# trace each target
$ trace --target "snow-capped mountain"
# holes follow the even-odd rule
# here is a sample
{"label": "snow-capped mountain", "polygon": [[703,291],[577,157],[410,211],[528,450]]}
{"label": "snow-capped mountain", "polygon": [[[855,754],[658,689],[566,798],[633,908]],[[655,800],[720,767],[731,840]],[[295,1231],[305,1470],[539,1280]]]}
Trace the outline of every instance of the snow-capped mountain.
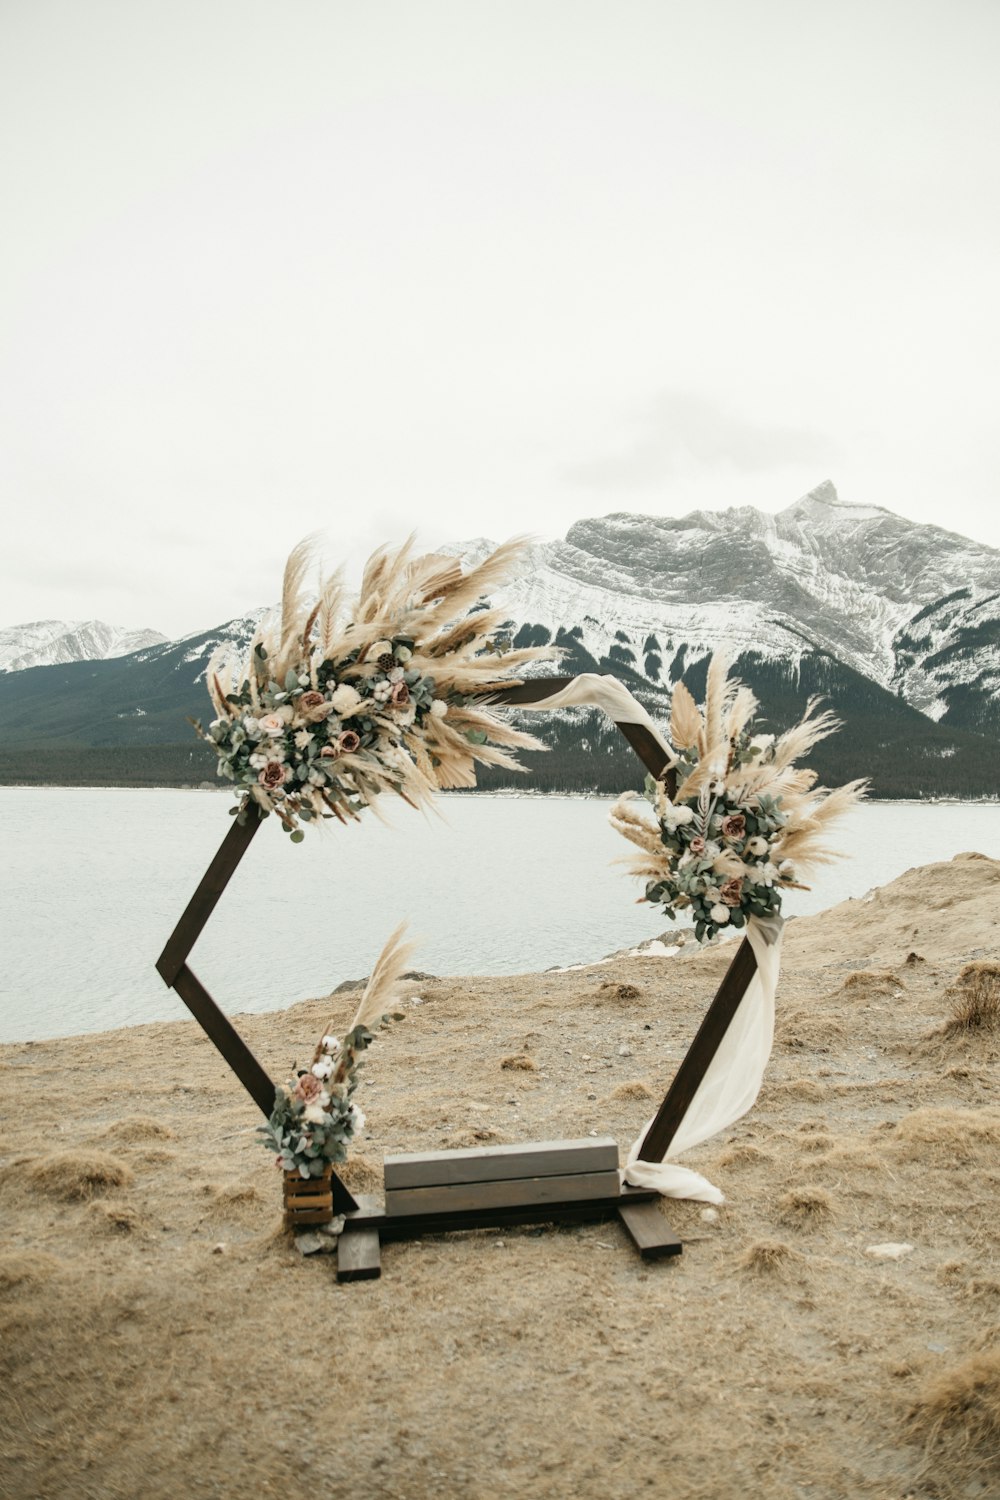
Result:
{"label": "snow-capped mountain", "polygon": [[147,629],[132,630],[95,620],[81,622],[41,621],[0,629],[0,672],[12,672],[39,666],[58,665],[73,661],[103,660],[122,656],[167,641],[161,633]]}
{"label": "snow-capped mountain", "polygon": [[[772,516],[748,507],[721,512],[694,512],[679,519],[620,514],[575,523],[564,540],[536,546],[531,561],[501,593],[514,623],[550,632],[571,631],[588,656],[629,666],[654,687],[676,681],[693,659],[726,642],[735,653],[797,664],[805,653],[823,652],[902,698],[932,718],[980,728],[995,720],[1000,689],[1000,552],[935,526],[919,526],[881,508],[846,504],[828,481],[784,511]],[[479,539],[468,550],[480,555],[488,545]]]}
{"label": "snow-capped mountain", "polygon": [[[881,795],[998,795],[1000,780],[995,744],[1000,724],[1000,552],[934,526],[919,526],[880,508],[844,504],[828,482],[776,516],[749,508],[672,518],[619,514],[576,522],[563,541],[541,544],[493,601],[507,611],[514,644],[553,644],[563,649],[563,664],[541,670],[613,673],[658,715],[667,713],[671,686],[682,677],[698,697],[710,651],[728,644],[770,727],[791,723],[812,693],[827,698],[846,730],[817,749],[813,763],[828,782],[868,775]],[[204,632],[103,659],[69,660],[32,671],[11,670],[12,650],[0,675],[0,779],[125,779],[196,781],[213,777],[212,753],[194,741],[186,720],[211,714],[204,678],[211,653],[222,641],[245,653],[263,609]],[[577,710],[530,723],[560,754],[530,758],[534,785],[620,787],[629,772],[614,727],[594,721],[581,729]],[[21,627],[21,654],[53,647],[58,627]],[[459,550],[470,564],[491,550],[491,543],[479,538]]]}

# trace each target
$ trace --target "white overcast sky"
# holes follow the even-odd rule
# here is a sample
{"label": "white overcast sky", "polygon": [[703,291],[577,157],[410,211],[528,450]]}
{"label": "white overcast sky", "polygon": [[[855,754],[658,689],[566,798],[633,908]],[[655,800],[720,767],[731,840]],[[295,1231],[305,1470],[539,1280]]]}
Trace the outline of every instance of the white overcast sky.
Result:
{"label": "white overcast sky", "polygon": [[94,617],[175,635],[211,625],[276,597],[284,555],[304,533],[325,529],[331,562],[417,529],[427,543],[521,531],[560,536],[576,518],[623,509],[659,515],[746,504],[777,511],[827,477],[848,501],[878,504],[1000,546],[998,391],[1000,224],[1000,4],[992,0],[288,0],[5,0],[0,11],[0,486],[4,505],[0,623]]}

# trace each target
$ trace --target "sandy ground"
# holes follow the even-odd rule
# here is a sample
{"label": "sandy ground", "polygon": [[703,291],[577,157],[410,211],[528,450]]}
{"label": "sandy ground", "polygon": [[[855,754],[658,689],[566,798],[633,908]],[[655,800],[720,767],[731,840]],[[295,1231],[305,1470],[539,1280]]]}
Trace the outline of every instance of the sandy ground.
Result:
{"label": "sandy ground", "polygon": [[[715,1223],[694,1203],[663,1206],[686,1246],[678,1260],[643,1265],[616,1224],[467,1233],[384,1247],[382,1280],[338,1287],[331,1256],[302,1257],[280,1227],[280,1178],[253,1136],[256,1110],[193,1022],[0,1048],[0,1494],[28,1497],[324,1496],[457,1497],[664,1495],[683,1500],[1000,1496],[1000,1112],[995,1074],[1000,1035],[994,1026],[944,1033],[963,964],[1000,959],[1000,862],[963,855],[907,874],[872,896],[788,925],[775,1051],[759,1103],[741,1123],[688,1157],[728,1195]],[[346,1175],[356,1189],[379,1187],[383,1152],[613,1133],[624,1151],[663,1092],[730,955],[717,949],[665,959],[623,959],[571,973],[411,982],[406,1020],[376,1042],[360,1094],[371,1126]],[[237,1023],[275,1078],[305,1056],[330,1014],[348,1019],[350,994]],[[866,1249],[890,1241],[914,1246],[900,1261],[873,1259]]]}

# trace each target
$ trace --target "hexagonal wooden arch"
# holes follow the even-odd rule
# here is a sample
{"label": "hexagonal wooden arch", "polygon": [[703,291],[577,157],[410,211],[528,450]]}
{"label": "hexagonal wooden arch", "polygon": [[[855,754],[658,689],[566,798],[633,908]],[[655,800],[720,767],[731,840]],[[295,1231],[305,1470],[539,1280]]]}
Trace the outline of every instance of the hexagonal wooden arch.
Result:
{"label": "hexagonal wooden arch", "polygon": [[[512,1152],[524,1161],[523,1176],[481,1183],[476,1194],[456,1193],[454,1156],[480,1158],[472,1176],[512,1171],[509,1154],[499,1166],[494,1153],[439,1153],[395,1159],[400,1180],[421,1182],[415,1191],[388,1191],[386,1204],[374,1198],[356,1199],[334,1172],[332,1180],[335,1213],[346,1215],[339,1253],[339,1280],[362,1279],[379,1274],[379,1239],[399,1239],[455,1229],[528,1222],[572,1222],[618,1216],[644,1259],[676,1254],[682,1248],[656,1208],[654,1191],[627,1187],[599,1187],[600,1172],[589,1171],[586,1188],[577,1164],[584,1142],[540,1143]],[[234,821],[155,965],[165,983],[178,994],[266,1118],[271,1116],[276,1085],[188,964],[188,957],[263,820],[252,811],[244,823]],[[752,948],[744,937],[640,1146],[639,1159],[661,1162],[722,1041],[757,967]],[[642,724],[615,723],[653,778],[665,779],[672,795],[677,785],[656,738]],[[571,677],[536,679],[489,695],[491,704],[538,706],[570,684]],[[562,1197],[553,1202],[553,1184],[560,1184]]]}

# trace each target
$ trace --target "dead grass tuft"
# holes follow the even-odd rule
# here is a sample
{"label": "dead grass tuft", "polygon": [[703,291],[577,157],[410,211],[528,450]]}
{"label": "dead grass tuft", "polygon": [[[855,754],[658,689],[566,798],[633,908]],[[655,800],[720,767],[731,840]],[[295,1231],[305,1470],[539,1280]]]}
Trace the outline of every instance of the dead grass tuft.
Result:
{"label": "dead grass tuft", "polygon": [[117,1234],[127,1235],[135,1233],[142,1227],[142,1219],[139,1213],[129,1205],[106,1201],[95,1201],[88,1206],[88,1213],[95,1228]]}
{"label": "dead grass tuft", "polygon": [[629,1002],[641,999],[643,995],[642,989],[634,984],[610,981],[604,981],[600,987],[600,994],[606,998]]}
{"label": "dead grass tuft", "polygon": [[643,1080],[634,1080],[621,1083],[612,1090],[610,1096],[611,1100],[627,1100],[648,1099],[653,1097],[651,1087]]}
{"label": "dead grass tuft", "polygon": [[69,1201],[90,1199],[97,1193],[107,1189],[131,1185],[134,1180],[133,1173],[126,1163],[111,1154],[94,1151],[74,1151],[54,1154],[34,1160],[24,1168],[24,1176],[32,1186],[55,1197]]}
{"label": "dead grass tuft", "polygon": [[504,1070],[534,1072],[538,1071],[538,1063],[529,1055],[525,1053],[508,1055],[501,1060],[500,1067]]}
{"label": "dead grass tuft", "polygon": [[21,1251],[0,1254],[0,1296],[20,1287],[32,1288],[42,1286],[60,1274],[64,1268],[59,1260],[43,1251],[26,1252]]}
{"label": "dead grass tuft", "polygon": [[[217,1187],[210,1186],[212,1201],[209,1211],[210,1217],[229,1221],[256,1223],[260,1221],[262,1209],[267,1206],[267,1198],[255,1184],[235,1181]],[[342,1170],[338,1167],[338,1176]]]}
{"label": "dead grass tuft", "polygon": [[1000,1351],[975,1354],[927,1383],[907,1415],[907,1425],[912,1435],[924,1442],[926,1450],[956,1459],[962,1471],[974,1472],[980,1481],[1000,1475]]}
{"label": "dead grass tuft", "polygon": [[816,1101],[826,1098],[827,1090],[825,1085],[807,1078],[801,1078],[785,1082],[774,1084],[766,1093],[781,1098],[787,1098]]}
{"label": "dead grass tuft", "polygon": [[769,1155],[750,1143],[739,1143],[730,1147],[719,1156],[719,1165],[723,1167],[737,1167],[754,1166],[764,1164],[772,1160]]}
{"label": "dead grass tuft", "polygon": [[108,1139],[119,1145],[126,1145],[156,1141],[177,1139],[176,1131],[156,1119],[146,1116],[128,1116],[112,1123],[105,1133]]}
{"label": "dead grass tuft", "polygon": [[791,1246],[784,1242],[775,1240],[762,1240],[750,1244],[742,1254],[738,1263],[740,1269],[754,1277],[773,1277],[782,1276],[805,1265],[805,1257]]}
{"label": "dead grass tuft", "polygon": [[824,1189],[816,1187],[806,1187],[790,1190],[779,1199],[777,1207],[780,1221],[795,1228],[805,1228],[814,1227],[831,1219],[834,1212],[832,1199]]}
{"label": "dead grass tuft", "polygon": [[946,1107],[928,1107],[913,1111],[898,1122],[887,1141],[898,1158],[905,1161],[918,1161],[926,1166],[951,1167],[976,1163],[988,1166],[994,1165],[1000,1144],[1000,1108],[962,1109]]}
{"label": "dead grass tuft", "polygon": [[954,984],[945,991],[952,1004],[952,1015],[938,1033],[945,1036],[978,1032],[994,1032],[1000,1029],[1000,963],[989,961],[976,961],[967,964],[961,969]]}
{"label": "dead grass tuft", "polygon": [[379,1192],[383,1186],[383,1170],[381,1165],[359,1154],[350,1157],[346,1163],[337,1164],[335,1171],[348,1189],[353,1193]]}
{"label": "dead grass tuft", "polygon": [[509,1144],[509,1138],[494,1128],[486,1126],[473,1126],[457,1130],[442,1141],[442,1147],[447,1150],[466,1149],[482,1145]]}
{"label": "dead grass tuft", "polygon": [[906,987],[903,980],[889,969],[856,971],[848,975],[843,982],[842,990],[862,998],[875,997],[893,997]]}

